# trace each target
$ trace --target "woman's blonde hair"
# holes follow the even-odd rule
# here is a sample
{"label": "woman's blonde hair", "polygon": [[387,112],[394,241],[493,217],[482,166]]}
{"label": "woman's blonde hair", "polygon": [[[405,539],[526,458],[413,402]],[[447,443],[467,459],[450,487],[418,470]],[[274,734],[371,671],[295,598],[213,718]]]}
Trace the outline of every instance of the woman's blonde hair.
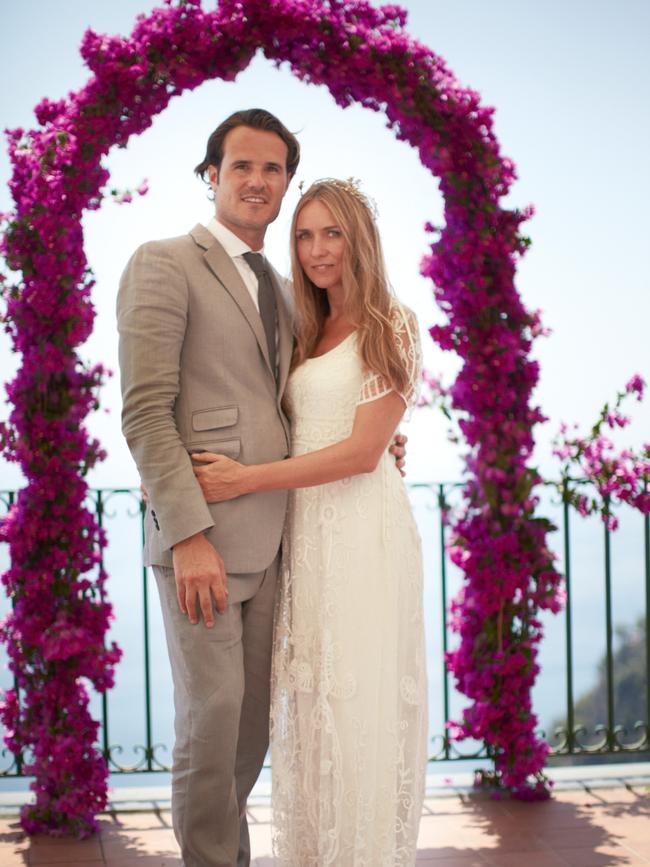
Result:
{"label": "woman's blonde hair", "polygon": [[342,265],[345,314],[357,330],[359,352],[366,369],[383,377],[389,387],[403,395],[408,389],[408,373],[395,341],[392,323],[394,309],[397,303],[387,279],[380,238],[369,202],[352,181],[325,179],[314,182],[303,194],[294,212],[291,228],[291,253],[297,332],[292,366],[297,367],[312,355],[322,332],[324,322],[330,310],[326,292],[315,285],[304,272],[297,255],[297,221],[302,210],[310,201],[319,200],[330,210],[346,241]]}

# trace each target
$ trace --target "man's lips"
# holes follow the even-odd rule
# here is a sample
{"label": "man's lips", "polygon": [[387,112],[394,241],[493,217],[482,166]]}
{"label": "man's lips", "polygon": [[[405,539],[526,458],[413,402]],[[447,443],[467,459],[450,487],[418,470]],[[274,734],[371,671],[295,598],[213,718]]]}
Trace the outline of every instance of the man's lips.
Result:
{"label": "man's lips", "polygon": [[262,197],[253,195],[242,196],[242,201],[249,203],[256,204],[266,204],[266,200]]}

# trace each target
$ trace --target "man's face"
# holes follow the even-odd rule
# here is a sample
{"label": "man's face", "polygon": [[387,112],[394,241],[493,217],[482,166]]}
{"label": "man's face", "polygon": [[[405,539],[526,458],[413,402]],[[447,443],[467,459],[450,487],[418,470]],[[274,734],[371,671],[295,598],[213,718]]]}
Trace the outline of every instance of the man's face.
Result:
{"label": "man's face", "polygon": [[238,126],[227,133],[224,140],[222,162],[219,169],[213,166],[208,167],[208,177],[215,196],[216,214],[217,219],[254,249],[261,247],[267,226],[277,217],[289,180],[286,169],[287,146],[276,133],[254,129],[246,126]]}

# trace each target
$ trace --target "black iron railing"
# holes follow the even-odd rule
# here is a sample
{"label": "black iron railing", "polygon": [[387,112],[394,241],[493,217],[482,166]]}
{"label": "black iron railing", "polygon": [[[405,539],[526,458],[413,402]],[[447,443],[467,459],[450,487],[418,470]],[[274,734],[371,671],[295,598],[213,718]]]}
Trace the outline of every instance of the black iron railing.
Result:
{"label": "black iron railing", "polygon": [[[127,638],[140,646],[141,684],[120,711],[120,727],[128,726],[129,747],[111,742],[111,712],[118,700],[112,693],[97,698],[97,710],[101,718],[101,747],[112,772],[131,773],[169,770],[169,764],[159,753],[171,754],[171,724],[162,744],[154,735],[154,716],[164,711],[171,721],[171,692],[164,699],[154,694],[152,673],[166,666],[159,622],[152,632],[152,619],[160,613],[150,597],[152,579],[141,558],[144,510],[139,490],[130,488],[104,488],[89,491],[88,503],[110,540],[101,565],[109,571],[108,590],[111,599],[124,595],[128,604],[116,607],[117,625],[124,617],[131,623],[136,598],[131,594],[133,577],[137,574],[141,626],[132,625]],[[566,578],[567,603],[560,617],[564,619],[562,672],[557,675],[565,680],[565,698],[549,738],[552,756],[610,755],[650,751],[650,690],[647,684],[647,673],[650,669],[650,644],[645,628],[643,662],[645,670],[645,718],[622,724],[617,716],[616,687],[615,587],[611,532],[602,525],[602,567],[604,606],[604,622],[592,626],[601,639],[604,628],[604,653],[599,663],[606,696],[604,718],[587,726],[576,712],[575,653],[575,601],[577,593],[574,578],[573,521],[568,501],[554,504],[560,529],[554,536]],[[449,739],[443,722],[455,714],[463,699],[455,693],[443,659],[454,639],[448,629],[445,615],[449,601],[462,578],[445,553],[446,531],[443,515],[461,493],[458,483],[411,484],[409,486],[425,547],[429,542],[429,556],[425,558],[425,586],[439,622],[428,623],[428,632],[436,632],[436,646],[429,650],[429,672],[439,701],[431,703],[440,726],[431,733],[431,762],[490,758],[482,744],[456,743]],[[644,585],[637,595],[645,601],[634,613],[647,623],[650,612],[650,518],[642,517],[642,542],[636,533],[627,543],[628,560],[632,556]],[[4,750],[7,768],[0,768],[0,776],[21,776],[24,762],[21,756],[14,759]],[[137,703],[144,706],[139,738],[129,723]],[[0,492],[0,518],[16,499],[15,491]],[[595,566],[589,592],[597,594]],[[7,550],[1,550],[0,568],[6,568]],[[127,566],[120,561],[120,553],[130,546],[131,554],[126,553]],[[554,683],[552,692],[555,697],[562,688]],[[122,754],[131,755],[132,761],[119,761]],[[592,533],[600,535],[601,529],[594,525]],[[164,672],[158,682],[170,679]],[[119,527],[110,525],[110,519],[117,520]],[[152,637],[155,665],[152,669]],[[121,515],[115,504],[122,502]],[[104,561],[112,556],[112,565]],[[5,599],[5,611],[11,603]]]}

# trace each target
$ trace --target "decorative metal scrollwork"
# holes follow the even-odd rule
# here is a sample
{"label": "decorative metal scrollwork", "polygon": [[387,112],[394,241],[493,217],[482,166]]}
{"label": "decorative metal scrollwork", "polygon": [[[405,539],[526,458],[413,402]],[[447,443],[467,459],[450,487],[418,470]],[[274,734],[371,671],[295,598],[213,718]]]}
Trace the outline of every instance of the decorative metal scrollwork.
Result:
{"label": "decorative metal scrollwork", "polygon": [[156,750],[160,749],[169,752],[166,745],[159,743],[152,745],[150,749],[143,745],[135,745],[132,749],[135,754],[141,753],[142,757],[140,760],[130,765],[123,765],[118,762],[113,754],[120,754],[124,753],[124,748],[120,745],[112,745],[108,749],[103,751],[110,771],[116,773],[159,772],[157,771],[167,772],[171,770],[171,766],[163,763],[156,755]]}

